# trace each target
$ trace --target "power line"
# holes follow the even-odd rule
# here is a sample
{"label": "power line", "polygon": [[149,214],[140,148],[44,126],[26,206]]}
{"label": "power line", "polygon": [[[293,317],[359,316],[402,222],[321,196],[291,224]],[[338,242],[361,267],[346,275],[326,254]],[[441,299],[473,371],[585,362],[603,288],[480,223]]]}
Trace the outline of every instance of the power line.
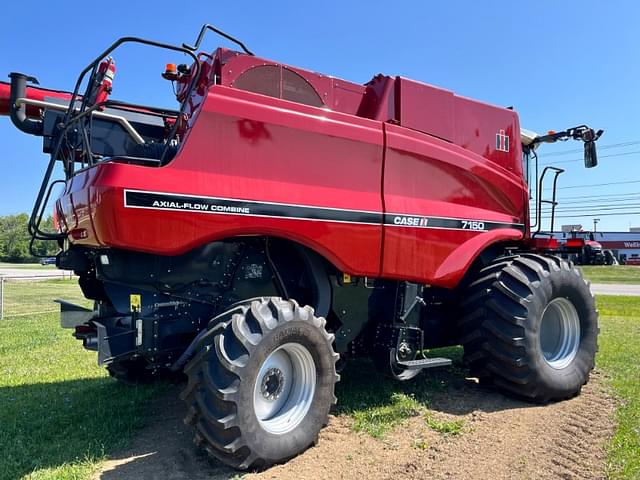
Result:
{"label": "power line", "polygon": [[[617,206],[613,205],[589,205],[564,207],[560,206],[556,207],[555,213],[561,215],[555,215],[555,218],[588,217],[605,216],[613,216],[615,215],[624,216],[640,214],[640,212],[631,211],[639,208],[640,204],[634,202],[633,204],[621,205]],[[551,206],[547,204],[543,204],[539,212],[547,218],[551,218],[550,214],[553,210]],[[537,215],[535,207],[530,209],[532,216]]]}
{"label": "power line", "polygon": [[625,193],[611,193],[607,194],[589,195],[583,195],[563,197],[562,201],[567,200],[585,199],[585,198],[589,199],[604,198],[619,197],[623,197],[634,195],[640,195],[640,193],[627,192]]}
{"label": "power line", "polygon": [[[604,186],[616,185],[629,184],[635,184],[640,183],[640,180],[633,180],[629,181],[612,182],[604,183],[598,183],[594,184],[578,185],[558,187],[557,190],[567,189],[586,188]],[[552,186],[544,189],[545,190],[553,190]]]}
{"label": "power line", "polygon": [[[567,215],[556,215],[555,218],[568,218],[589,217],[612,216],[621,216],[636,215],[640,215],[640,211],[635,212],[631,212],[613,213],[593,213],[589,214]],[[549,216],[547,217],[542,217],[542,220],[548,220],[552,218]]]}
{"label": "power line", "polygon": [[[572,210],[589,208],[590,209],[597,209],[613,207],[628,208],[635,207],[640,200],[640,194],[627,194],[613,194],[597,196],[591,196],[587,195],[578,197],[569,197],[557,199],[558,203],[556,207],[556,211]],[[537,204],[536,200],[530,198],[529,203],[529,207],[531,211],[535,211]],[[540,209],[551,211],[551,206],[543,202]],[[577,198],[574,200],[567,200],[570,198]]]}
{"label": "power line", "polygon": [[[595,202],[596,206],[613,206],[627,203],[628,202],[635,202],[640,201],[640,195],[632,195],[625,197],[619,197],[607,199],[608,198],[587,198],[576,200],[557,199],[558,206],[563,207],[567,205],[579,205],[579,206],[591,204],[593,202]],[[532,199],[530,202],[531,205],[535,205],[537,203]]]}
{"label": "power line", "polygon": [[[601,150],[631,146],[640,144],[640,140],[631,141],[611,144],[598,145],[598,149]],[[560,156],[567,155],[575,153],[579,153],[583,151],[583,149],[572,149],[570,150],[566,150],[558,152],[552,152],[544,155],[545,157],[556,156]]]}
{"label": "power line", "polygon": [[[582,158],[576,158],[578,159],[564,160],[548,162],[543,162],[538,165],[543,166],[560,164],[567,163],[579,162],[585,160]],[[605,158],[626,156],[640,153],[640,150],[637,150],[629,152],[623,152],[614,154],[604,155],[598,155],[598,159]]]}
{"label": "power line", "polygon": [[[587,211],[591,212],[595,212],[617,210],[625,210],[639,208],[640,204],[630,204],[632,205],[618,206],[608,206],[590,205],[583,207],[566,207],[564,208],[556,207],[555,212],[559,212],[563,213],[570,212],[576,212],[578,213]],[[552,207],[544,207],[540,210],[545,213],[548,213],[552,211]]]}
{"label": "power line", "polygon": [[556,208],[555,212],[570,212],[599,211],[624,210],[627,209],[640,207],[640,204],[630,204],[632,205],[620,206],[601,206],[595,205],[580,207]]}
{"label": "power line", "polygon": [[[635,196],[637,197],[632,197],[620,199],[619,198],[615,199],[606,200],[606,199],[597,200],[596,206],[613,206],[622,205],[626,204],[630,202],[636,202],[640,201],[640,196]],[[567,201],[561,200],[559,202],[559,206],[574,205],[579,206],[588,204],[588,201],[583,200],[575,201]]]}

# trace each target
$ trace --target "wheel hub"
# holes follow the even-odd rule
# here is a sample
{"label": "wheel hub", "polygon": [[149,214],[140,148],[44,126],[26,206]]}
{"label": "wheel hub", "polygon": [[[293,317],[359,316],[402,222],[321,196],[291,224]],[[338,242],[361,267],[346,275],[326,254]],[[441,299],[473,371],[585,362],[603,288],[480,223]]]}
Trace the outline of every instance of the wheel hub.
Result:
{"label": "wheel hub", "polygon": [[261,384],[261,392],[263,397],[268,400],[275,400],[279,398],[284,389],[285,379],[282,371],[278,368],[270,368],[263,377]]}
{"label": "wheel hub", "polygon": [[269,354],[262,364],[256,377],[253,398],[254,412],[262,428],[272,434],[280,435],[290,432],[302,422],[308,413],[315,396],[317,374],[314,359],[306,347],[297,343],[288,343],[279,347]]}
{"label": "wheel hub", "polygon": [[543,313],[540,329],[540,345],[543,357],[547,364],[555,369],[562,369],[567,367],[575,358],[579,349],[581,333],[579,316],[575,307],[568,298],[558,297],[549,302]]}

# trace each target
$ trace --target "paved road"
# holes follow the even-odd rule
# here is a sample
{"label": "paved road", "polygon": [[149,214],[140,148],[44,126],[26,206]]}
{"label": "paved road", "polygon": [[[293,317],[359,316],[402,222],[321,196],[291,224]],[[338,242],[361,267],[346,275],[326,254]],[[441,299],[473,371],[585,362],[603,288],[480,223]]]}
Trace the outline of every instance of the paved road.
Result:
{"label": "paved road", "polygon": [[[56,269],[29,269],[7,268],[0,268],[0,276],[9,277],[29,277],[27,279],[33,279],[35,280],[41,277],[54,278],[62,278],[63,271]],[[66,271],[63,274],[68,278],[70,272]]]}
{"label": "paved road", "polygon": [[592,284],[591,287],[593,293],[597,295],[621,295],[640,296],[640,285],[622,284]]}

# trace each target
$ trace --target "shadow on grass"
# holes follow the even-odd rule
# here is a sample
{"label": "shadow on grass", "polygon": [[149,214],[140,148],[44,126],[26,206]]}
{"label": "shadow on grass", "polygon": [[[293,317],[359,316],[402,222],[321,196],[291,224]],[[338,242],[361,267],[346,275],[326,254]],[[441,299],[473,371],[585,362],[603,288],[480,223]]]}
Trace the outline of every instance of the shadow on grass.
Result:
{"label": "shadow on grass", "polygon": [[424,370],[419,376],[406,382],[402,382],[391,379],[379,372],[371,361],[363,359],[352,360],[341,373],[341,379],[336,388],[338,402],[336,413],[349,415],[362,410],[392,405],[394,395],[400,393],[412,397],[420,404],[433,410],[456,415],[462,415],[475,411],[491,412],[509,409],[530,407],[534,404],[505,396],[492,389],[480,385],[473,379],[467,378],[468,372],[462,363],[462,347],[451,347],[436,350],[429,353],[430,357],[441,356],[453,359],[453,364],[449,367]]}
{"label": "shadow on grass", "polygon": [[109,455],[109,460],[99,476],[100,480],[133,480],[170,478],[176,480],[218,480],[238,478],[238,472],[211,458],[204,451],[193,445],[193,429],[182,422],[187,410],[183,401],[179,399],[179,394],[184,385],[174,385],[154,402],[150,414],[153,419],[148,426],[138,432],[133,441],[127,448]]}
{"label": "shadow on grass", "polygon": [[144,424],[146,408],[150,400],[167,388],[164,384],[142,387],[129,387],[121,385],[109,378],[101,377],[55,382],[0,387],[0,478],[19,478],[34,471],[61,468],[73,470],[74,466],[83,465],[87,466],[104,457],[105,453],[125,446],[136,431]]}

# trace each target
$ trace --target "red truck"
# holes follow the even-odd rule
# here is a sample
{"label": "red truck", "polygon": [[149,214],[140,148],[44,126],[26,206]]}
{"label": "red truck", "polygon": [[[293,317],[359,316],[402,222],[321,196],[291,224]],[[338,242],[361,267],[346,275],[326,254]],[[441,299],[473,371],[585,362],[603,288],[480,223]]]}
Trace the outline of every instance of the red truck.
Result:
{"label": "red truck", "polygon": [[[558,243],[551,238],[530,227],[530,183],[542,186],[545,173],[553,174],[553,200],[537,199],[555,205],[555,185],[560,169],[546,169],[540,178],[532,178],[536,149],[542,143],[571,138],[584,142],[586,167],[596,165],[595,142],[602,132],[583,126],[541,136],[520,129],[518,113],[403,77],[378,75],[362,85],[257,57],[236,38],[206,24],[194,45],[174,45],[133,37],[119,38],[82,71],[72,92],[41,89],[26,75],[12,72],[10,84],[0,82],[0,108],[22,132],[42,136],[49,163],[28,226],[33,238],[58,242],[57,267],[77,273],[84,296],[96,302],[92,311],[61,301],[61,320],[117,379],[131,383],[151,381],[169,372],[184,372],[189,379],[182,395],[188,407],[186,422],[194,426],[196,443],[227,464],[240,469],[259,468],[287,460],[312,444],[328,420],[339,370],[350,358],[371,357],[382,371],[399,380],[409,380],[425,369],[450,364],[449,359],[425,357],[425,348],[462,344],[471,374],[505,392],[538,402],[566,399],[580,392],[594,365],[598,330],[594,299],[579,270],[557,256]],[[126,42],[188,55],[191,64],[168,64],[162,76],[175,86],[176,110],[120,102],[109,98],[117,83],[114,50]],[[201,41],[210,30],[236,43],[240,51],[199,52]],[[60,183],[65,191],[54,201],[55,233],[39,227],[55,184]],[[53,179],[55,165],[63,166],[64,178]]]}

